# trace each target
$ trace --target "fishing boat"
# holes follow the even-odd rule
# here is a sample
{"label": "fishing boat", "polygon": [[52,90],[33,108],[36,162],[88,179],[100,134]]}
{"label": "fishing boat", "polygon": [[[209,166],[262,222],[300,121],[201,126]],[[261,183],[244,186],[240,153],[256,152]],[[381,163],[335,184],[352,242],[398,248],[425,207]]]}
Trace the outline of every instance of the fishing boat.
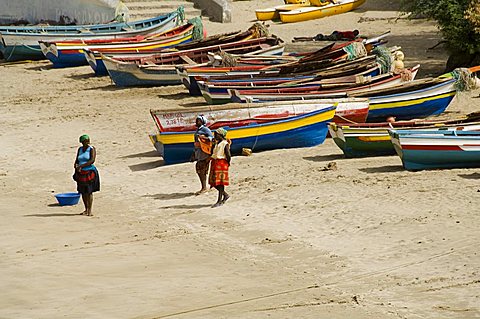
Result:
{"label": "fishing boat", "polygon": [[[326,61],[310,67],[308,72],[301,72],[297,73],[286,66],[290,64],[296,64],[299,59],[271,65],[257,65],[249,67],[241,66],[224,67],[222,68],[209,66],[203,67],[190,67],[183,69],[178,67],[178,72],[185,86],[188,88],[191,95],[203,95],[197,81],[210,82],[226,80],[242,80],[245,82],[253,82],[257,79],[270,80],[274,81],[278,78],[288,78],[289,76],[291,81],[308,82],[307,78],[302,79],[297,77],[306,76],[311,76],[310,79],[317,79],[338,77],[358,74],[377,66],[374,56],[346,63],[338,62]],[[218,99],[227,99],[229,97],[218,95]],[[227,94],[223,88],[220,93]],[[249,90],[255,89],[255,87],[250,87]],[[256,88],[262,90],[266,88]],[[212,103],[215,103],[212,98]]]}
{"label": "fishing boat", "polygon": [[[277,88],[269,89],[256,88],[250,89],[232,89],[228,90],[233,102],[244,102],[248,101],[255,102],[288,100],[302,100],[341,97],[346,97],[352,95],[356,92],[360,95],[364,95],[368,98],[368,92],[373,91],[377,92],[392,87],[396,87],[407,81],[401,74],[386,74],[378,75],[374,82],[368,80],[366,84],[361,84],[348,88],[327,89],[319,90],[315,87],[286,87],[278,86]],[[420,66],[418,65],[409,70],[412,78],[415,77]],[[324,76],[326,75],[322,72],[318,72]],[[336,73],[340,75],[345,75],[342,73]]]}
{"label": "fishing boat", "polygon": [[201,114],[205,117],[207,121],[206,125],[211,129],[216,129],[223,126],[234,127],[266,123],[304,114],[318,110],[330,106],[336,106],[335,116],[332,121],[339,123],[343,123],[360,122],[365,121],[368,113],[368,99],[356,99],[349,98],[345,99],[335,99],[331,100],[327,99],[320,100],[287,102],[242,104],[231,104],[219,106],[210,106],[196,107],[195,110],[163,109],[150,111],[151,115],[155,122],[159,132],[184,131],[193,131],[196,129],[195,124],[196,117]]}
{"label": "fishing boat", "polygon": [[444,129],[455,128],[461,126],[469,130],[480,130],[480,113],[472,113],[462,118],[451,120],[416,120],[392,122],[372,123],[353,123],[347,124],[329,123],[329,132],[335,143],[343,152],[346,158],[351,158],[373,156],[395,155],[396,153],[388,132],[391,128],[392,130],[437,129]]}
{"label": "fishing boat", "polygon": [[[415,118],[424,118],[433,115],[437,115],[444,112],[455,96],[461,79],[470,78],[472,72],[479,71],[479,67],[474,67],[464,71],[471,73],[462,77],[458,70],[433,79],[425,79],[410,81],[397,85],[378,88],[373,87],[356,88],[347,90],[344,93],[338,92],[334,94],[324,94],[320,92],[299,92],[276,94],[273,92],[262,93],[256,92],[242,91],[242,95],[239,100],[261,101],[268,100],[315,99],[323,97],[341,96],[366,97],[370,99],[370,107],[367,122],[383,122],[388,118],[393,116],[398,120],[409,120]],[[237,94],[235,89],[233,95]]]}
{"label": "fishing boat", "polygon": [[[126,62],[132,62],[139,65],[144,64],[148,64],[152,65],[159,64],[178,64],[176,65],[188,64],[188,65],[210,61],[210,54],[217,53],[221,50],[228,52],[234,52],[238,53],[258,50],[262,51],[262,55],[269,54],[279,54],[283,53],[283,46],[279,45],[273,47],[266,44],[264,46],[247,48],[253,42],[242,42],[252,40],[262,37],[266,37],[266,33],[263,27],[259,27],[255,24],[246,31],[241,32],[239,31],[210,36],[201,40],[197,40],[178,45],[172,55],[168,55],[167,61],[157,54],[160,52],[152,51],[143,51],[140,53],[121,53],[105,50],[101,53],[96,51],[84,50],[86,59],[94,71],[96,75],[109,75],[101,56],[107,56],[116,60]],[[239,50],[241,46],[245,46],[244,50]],[[282,42],[279,38],[278,43]]]}
{"label": "fishing boat", "polygon": [[[151,57],[159,52],[143,50],[142,53],[120,53],[113,51],[104,50],[103,53],[87,49],[83,49],[85,58],[97,76],[105,76],[109,74],[103,63],[102,58],[102,54],[120,60],[127,58],[129,59],[134,58],[146,58]],[[204,47],[249,39],[251,37],[251,33],[244,34],[244,32],[237,31],[218,35],[210,36],[200,40],[194,40],[187,43],[178,45],[176,49],[179,51],[190,50],[190,49]]]}
{"label": "fishing boat", "polygon": [[370,106],[369,115],[366,121],[373,122],[381,122],[388,118],[393,116],[398,120],[408,120],[416,118],[424,118],[433,115],[438,115],[445,111],[455,96],[458,91],[467,91],[478,87],[478,80],[473,73],[480,71],[480,66],[476,66],[469,68],[458,68],[437,78],[416,80],[404,83],[397,86],[372,91],[362,92],[361,91],[353,92],[348,96],[367,97],[370,99]]}
{"label": "fishing boat", "polygon": [[459,129],[438,129],[434,130],[388,130],[395,149],[400,158],[405,169],[415,171],[428,169],[459,168],[480,167],[480,131],[474,131]]}
{"label": "fishing boat", "polygon": [[181,84],[181,80],[176,68],[177,66],[186,65],[197,65],[201,63],[207,63],[209,59],[208,53],[222,51],[230,54],[269,55],[274,50],[279,50],[283,51],[284,46],[279,43],[279,38],[260,38],[208,47],[189,50],[160,53],[146,59],[128,58],[122,60],[111,58],[107,56],[102,57],[104,63],[113,82],[118,86],[124,87],[133,86],[156,86]]}
{"label": "fishing boat", "polygon": [[[255,124],[230,128],[226,128],[228,132],[227,136],[231,141],[231,149],[232,155],[236,155],[241,154],[243,148],[248,148],[255,152],[267,150],[288,148],[309,147],[323,143],[327,134],[327,123],[331,121],[335,112],[335,106],[329,106],[322,109],[309,113],[277,121],[260,124]],[[194,131],[188,132],[163,132],[149,136],[152,142],[167,164],[179,163],[188,161],[191,155],[193,149],[194,135]]]}
{"label": "fishing boat", "polygon": [[42,25],[20,26],[0,26],[0,33],[4,32],[11,33],[17,33],[21,34],[26,33],[32,34],[33,33],[42,34],[46,33],[69,34],[81,35],[83,33],[104,33],[119,32],[129,30],[135,30],[153,26],[164,20],[162,19],[163,15],[155,17],[131,22],[115,22],[100,24],[78,25]]}
{"label": "fishing boat", "polygon": [[278,78],[274,77],[268,78],[254,78],[242,82],[239,80],[230,82],[210,81],[202,81],[195,77],[195,79],[203,97],[204,97],[208,104],[222,104],[232,102],[230,90],[237,90],[241,95],[242,90],[264,90],[269,89],[271,90],[288,88],[293,89],[300,89],[305,88],[309,90],[321,90],[345,89],[370,84],[381,81],[393,76],[393,74],[379,75],[380,71],[378,65],[373,65],[364,71],[361,69],[358,70],[359,74],[335,77],[333,73],[315,80],[316,75],[290,78]]}
{"label": "fishing boat", "polygon": [[39,41],[40,47],[46,58],[52,62],[55,68],[72,67],[84,65],[88,65],[84,52],[86,49],[98,52],[110,52],[123,53],[149,51],[160,51],[169,48],[178,46],[180,44],[195,40],[203,36],[203,28],[200,18],[194,18],[187,23],[165,32],[153,36],[143,37],[145,39],[138,41],[136,37],[131,40],[110,42],[106,41],[90,41],[76,42],[72,41],[68,42],[51,42]]}
{"label": "fishing boat", "polygon": [[284,23],[289,23],[298,22],[321,18],[333,15],[344,13],[355,9],[364,3],[367,0],[335,0],[326,5],[321,6],[317,6],[301,7],[297,9],[279,12],[280,21]]}
{"label": "fishing boat", "polygon": [[116,31],[97,33],[88,32],[72,33],[33,33],[11,32],[0,32],[0,51],[6,61],[36,60],[46,59],[39,45],[39,41],[55,42],[66,41],[76,39],[80,40],[103,39],[111,39],[131,37],[138,35],[150,34],[163,32],[174,28],[182,23],[184,18],[184,9],[181,7],[175,11],[165,15],[160,16],[153,20],[151,24],[146,24],[142,27],[143,24],[139,24],[137,29],[127,29],[120,31]]}

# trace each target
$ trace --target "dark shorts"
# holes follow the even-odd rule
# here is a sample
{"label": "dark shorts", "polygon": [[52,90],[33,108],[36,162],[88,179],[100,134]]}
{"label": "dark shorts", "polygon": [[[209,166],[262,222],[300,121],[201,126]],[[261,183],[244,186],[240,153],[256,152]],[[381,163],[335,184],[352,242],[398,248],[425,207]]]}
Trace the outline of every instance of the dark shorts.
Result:
{"label": "dark shorts", "polygon": [[100,180],[99,175],[97,170],[95,170],[95,178],[91,181],[87,183],[83,183],[77,182],[77,191],[82,194],[90,194],[94,192],[100,191]]}
{"label": "dark shorts", "polygon": [[198,160],[196,163],[196,170],[197,174],[202,175],[207,175],[209,167],[210,159],[205,159],[207,160]]}

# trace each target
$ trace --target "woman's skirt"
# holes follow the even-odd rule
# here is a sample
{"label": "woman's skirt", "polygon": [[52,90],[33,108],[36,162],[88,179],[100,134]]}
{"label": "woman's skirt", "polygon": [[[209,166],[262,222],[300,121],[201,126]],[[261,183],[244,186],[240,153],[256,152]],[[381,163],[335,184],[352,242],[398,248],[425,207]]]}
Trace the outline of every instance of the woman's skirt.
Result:
{"label": "woman's skirt", "polygon": [[209,184],[213,187],[220,186],[220,185],[227,186],[229,185],[229,171],[228,173],[229,166],[228,162],[224,159],[212,159],[210,170],[209,180]]}
{"label": "woman's skirt", "polygon": [[94,192],[100,191],[100,179],[99,174],[97,169],[91,171],[94,175],[93,179],[87,182],[82,182],[77,180],[77,191],[82,194],[90,194]]}

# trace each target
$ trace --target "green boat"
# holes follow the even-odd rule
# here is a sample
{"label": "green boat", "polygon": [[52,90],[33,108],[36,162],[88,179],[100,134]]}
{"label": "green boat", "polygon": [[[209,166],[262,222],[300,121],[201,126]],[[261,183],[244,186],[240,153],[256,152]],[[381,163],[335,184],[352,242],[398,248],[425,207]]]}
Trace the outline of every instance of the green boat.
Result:
{"label": "green boat", "polygon": [[458,119],[441,121],[425,120],[417,120],[393,122],[371,123],[354,123],[347,125],[338,125],[334,123],[329,124],[329,133],[338,147],[343,151],[345,157],[350,158],[377,156],[395,155],[396,151],[391,141],[388,131],[392,129],[418,129],[447,128],[454,126],[462,125],[467,126],[478,125],[480,120],[480,112],[475,112]]}

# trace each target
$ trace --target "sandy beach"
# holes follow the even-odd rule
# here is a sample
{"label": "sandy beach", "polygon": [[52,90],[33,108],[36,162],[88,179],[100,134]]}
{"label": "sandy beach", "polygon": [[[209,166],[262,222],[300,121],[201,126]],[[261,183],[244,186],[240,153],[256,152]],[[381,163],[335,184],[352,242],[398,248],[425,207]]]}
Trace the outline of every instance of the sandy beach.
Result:
{"label": "sandy beach", "polygon": [[[398,156],[355,159],[345,159],[331,139],[316,147],[255,153],[249,157],[233,157],[231,169],[231,198],[223,207],[211,209],[218,193],[214,190],[200,196],[192,195],[200,188],[193,163],[165,166],[149,141],[148,133],[156,131],[149,110],[176,106],[190,109],[203,102],[202,98],[190,97],[183,86],[121,89],[114,86],[108,77],[95,77],[89,66],[54,70],[47,61],[0,66],[0,278],[0,318],[313,318],[480,318],[480,257],[478,248],[480,221],[480,169],[459,169],[410,172],[404,170]],[[370,0],[355,12],[296,24],[270,24],[270,31],[285,40],[289,52],[313,45],[290,43],[294,36],[308,36],[340,30],[358,29],[364,36],[374,36],[390,29],[389,45],[401,46],[406,58],[405,65],[422,64],[418,78],[442,74],[448,54],[442,45],[430,51],[442,38],[433,22],[401,18],[395,1]],[[73,166],[79,136],[88,132],[97,151],[97,166],[101,174],[102,190],[95,194],[93,217],[80,216],[83,205],[58,207],[53,194],[74,191]],[[255,18],[254,9],[278,5],[278,0],[233,2],[233,23],[221,24],[204,20],[208,34],[247,29]],[[479,90],[458,95],[442,117],[449,118],[480,110]],[[337,170],[324,170],[330,162],[336,162]]]}

